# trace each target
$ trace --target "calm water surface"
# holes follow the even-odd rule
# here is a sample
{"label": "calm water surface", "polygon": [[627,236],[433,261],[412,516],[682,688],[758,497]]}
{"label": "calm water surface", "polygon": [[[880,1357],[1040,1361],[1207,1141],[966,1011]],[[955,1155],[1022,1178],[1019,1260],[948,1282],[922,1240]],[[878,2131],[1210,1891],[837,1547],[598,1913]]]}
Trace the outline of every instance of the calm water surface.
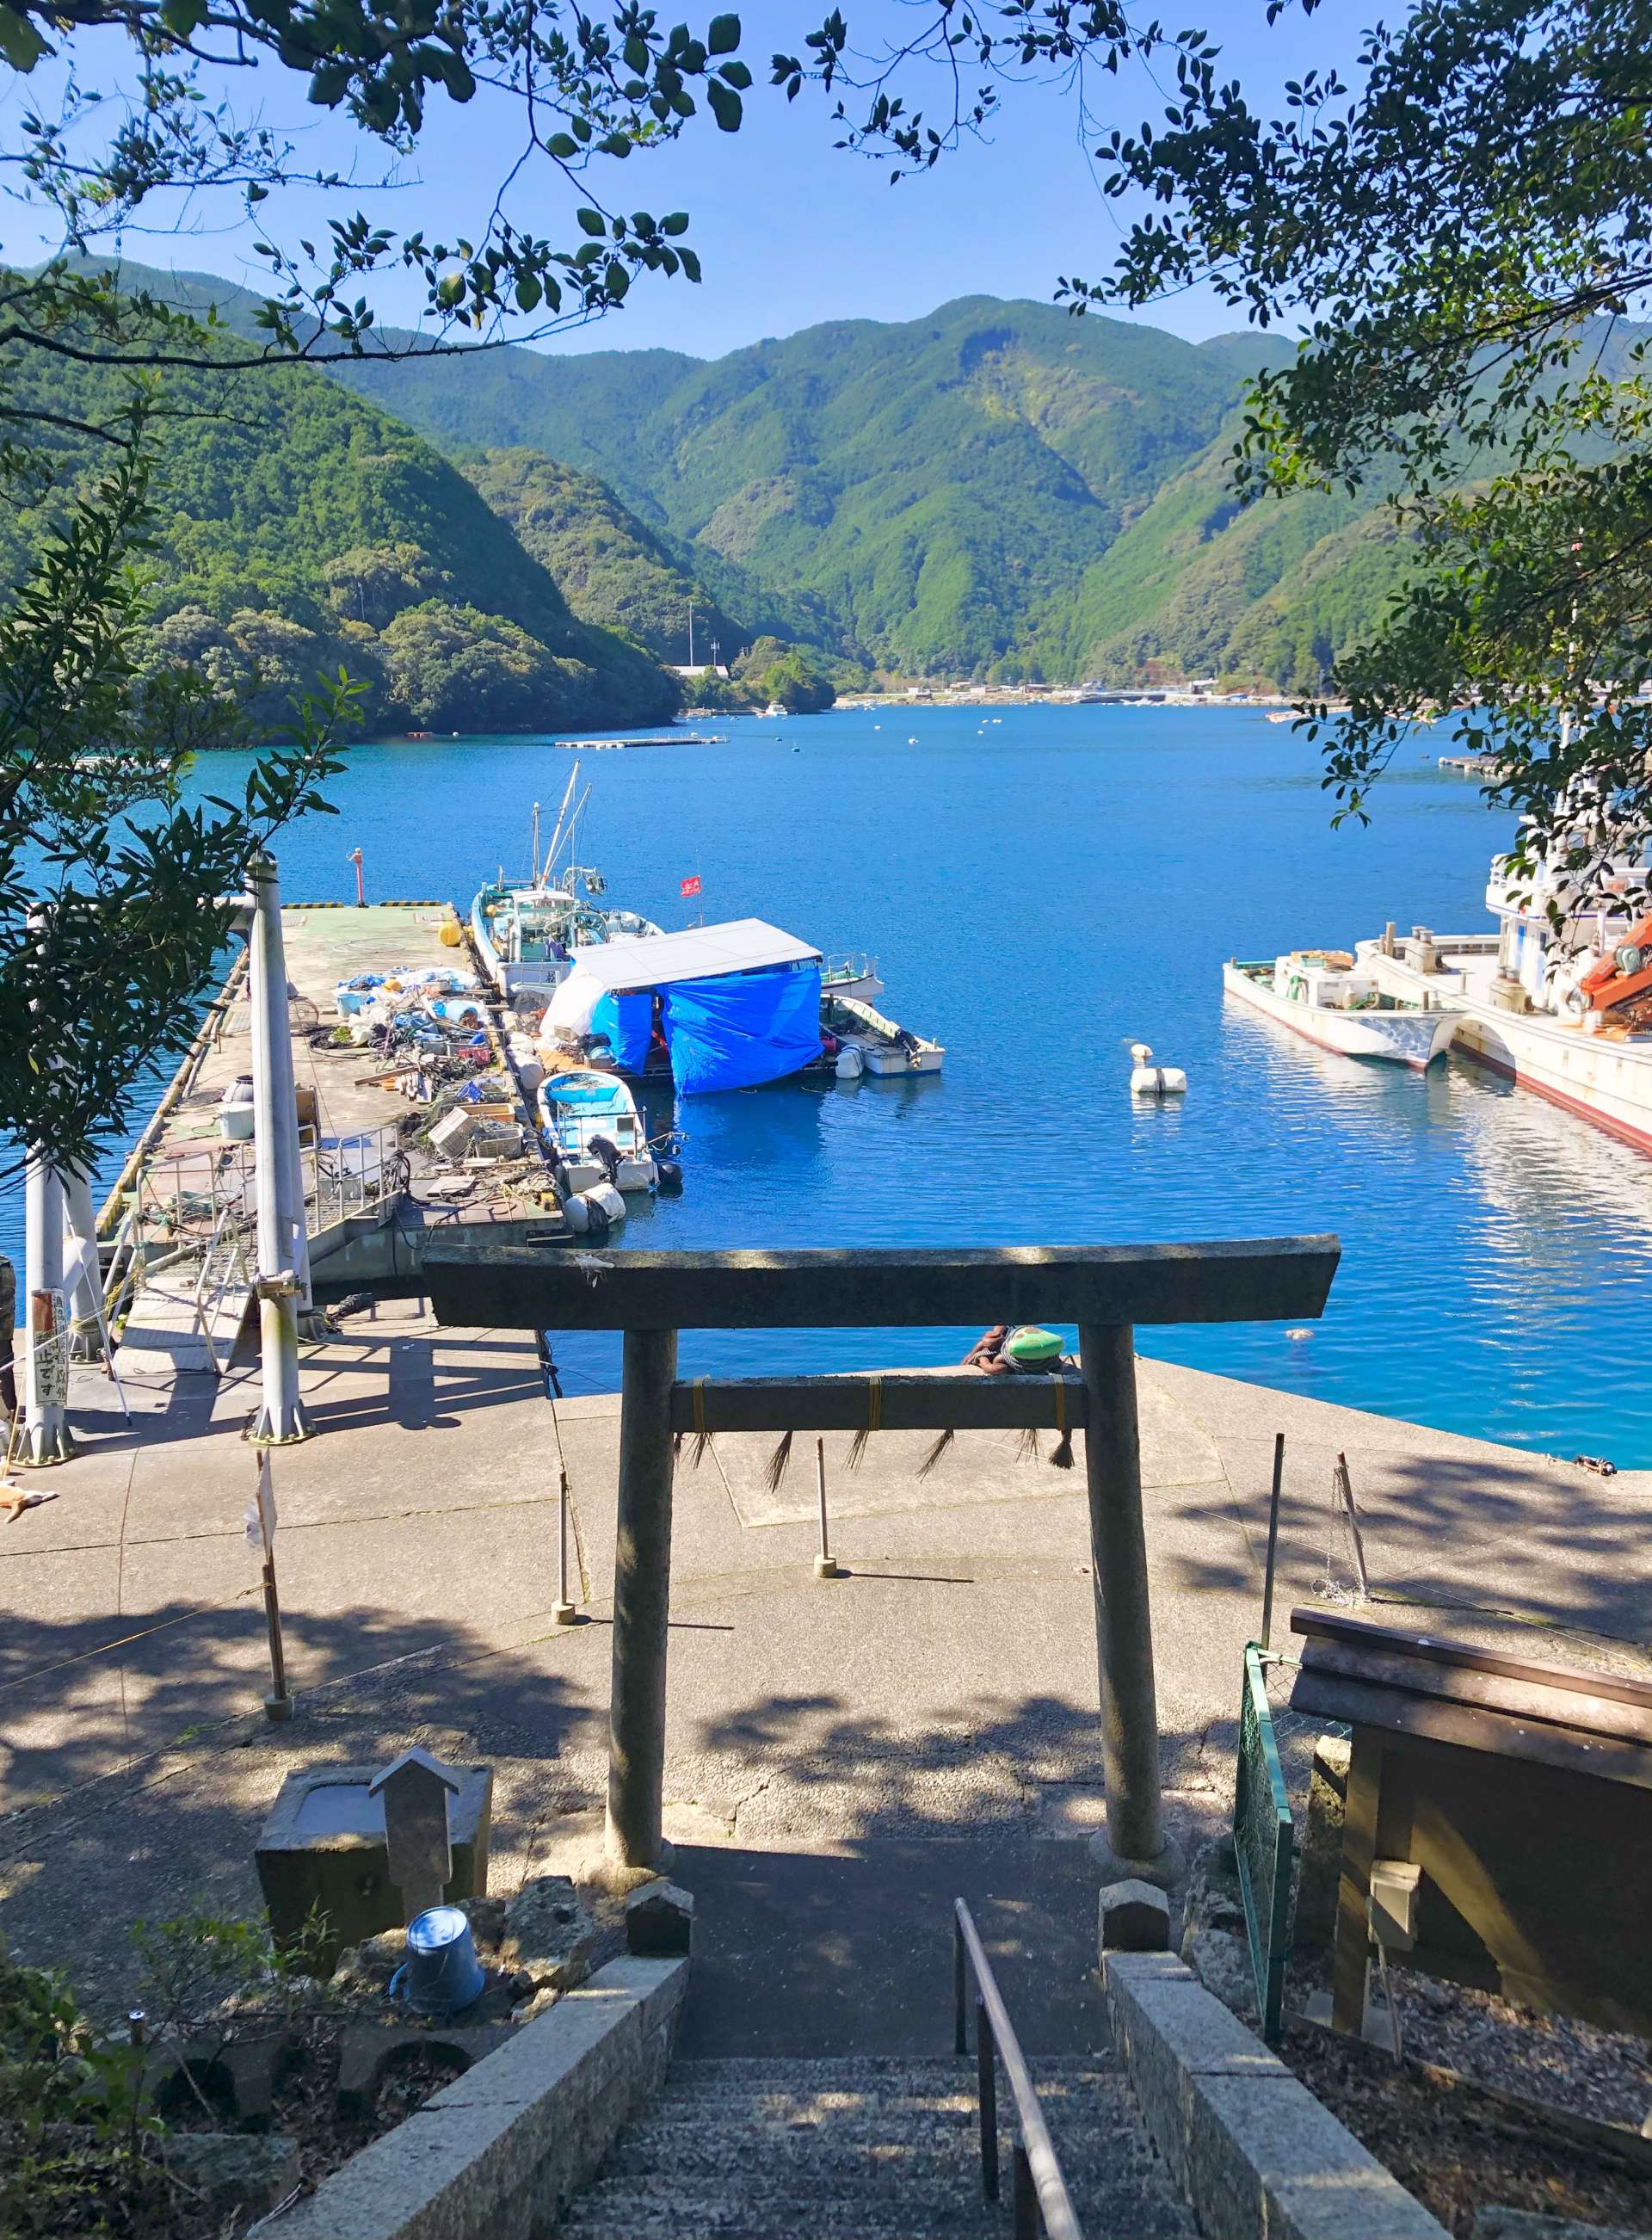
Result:
{"label": "calm water surface", "polygon": [[[1319,1397],[1538,1449],[1652,1464],[1652,1394],[1640,1337],[1652,1257],[1652,1163],[1624,1145],[1456,1059],[1419,1077],[1332,1057],[1222,999],[1221,960],[1319,943],[1349,946],[1386,920],[1482,930],[1487,859],[1507,835],[1469,783],[1413,755],[1382,789],[1374,827],[1333,833],[1312,748],[1252,710],[916,710],[727,724],[728,743],[587,757],[595,787],[580,853],[606,870],[612,900],[675,927],[694,914],[766,917],[827,949],[865,948],[878,957],[891,1014],[948,1046],[939,1079],[759,1090],[684,1103],[686,1194],[634,1214],[624,1237],[651,1247],[1122,1242],[1336,1230],[1344,1250],[1328,1315],[1304,1337],[1272,1325],[1142,1332],[1142,1350]],[[550,743],[483,738],[359,748],[334,794],[341,813],[291,830],[279,850],[289,898],[353,895],[347,850],[363,846],[370,896],[469,898],[485,873],[525,867],[531,802],[555,811],[570,758]],[[949,1360],[964,1348],[957,1333],[686,1337],[684,1370]],[[1185,1102],[1139,1106],[1126,1093],[1130,1041],[1189,1072]],[[559,1340],[570,1389],[612,1388],[617,1343]],[[0,1231],[21,1246],[21,1204],[0,1205]],[[681,878],[703,877],[701,903],[679,901]]]}

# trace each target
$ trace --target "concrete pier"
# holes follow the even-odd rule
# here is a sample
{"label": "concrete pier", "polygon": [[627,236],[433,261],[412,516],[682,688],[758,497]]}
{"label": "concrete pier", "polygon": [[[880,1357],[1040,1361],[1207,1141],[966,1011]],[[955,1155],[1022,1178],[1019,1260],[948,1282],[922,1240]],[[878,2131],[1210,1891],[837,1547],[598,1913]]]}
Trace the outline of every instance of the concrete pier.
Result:
{"label": "concrete pier", "polygon": [[[332,1149],[350,1139],[380,1134],[386,1156],[406,1157],[410,1183],[396,1217],[403,1230],[420,1230],[428,1220],[493,1224],[532,1215],[538,1229],[549,1224],[536,1201],[537,1170],[476,1170],[459,1178],[402,1137],[413,1111],[372,1050],[316,1047],[304,1024],[336,1025],[335,987],[356,974],[447,965],[472,969],[469,950],[443,942],[443,926],[457,927],[450,907],[432,903],[346,907],[287,903],[280,912],[281,946],[292,1017],[283,1037],[290,1086],[315,1124],[300,1132],[318,1144],[330,1170],[339,1164]],[[210,1230],[214,1206],[254,1198],[252,1147],[220,1137],[216,1113],[226,1090],[252,1070],[252,1036],[256,1006],[252,975],[239,971],[158,1111],[143,1157],[148,1201],[198,1245]],[[197,1257],[169,1269],[163,1255],[125,1323],[117,1360],[122,1376],[210,1371],[252,1337],[255,1301],[250,1264],[246,1281],[214,1287],[205,1301],[197,1300]],[[345,1289],[357,1282],[370,1256],[376,1222],[363,1220],[314,1240],[292,1264],[295,1321],[303,1325],[312,1279],[311,1253],[330,1252]],[[316,1202],[313,1153],[301,1175],[288,1175],[285,1195],[290,1230],[308,1193],[310,1227],[326,1221]],[[100,1211],[100,1232],[106,1243],[117,1234],[137,1176],[135,1161]]]}

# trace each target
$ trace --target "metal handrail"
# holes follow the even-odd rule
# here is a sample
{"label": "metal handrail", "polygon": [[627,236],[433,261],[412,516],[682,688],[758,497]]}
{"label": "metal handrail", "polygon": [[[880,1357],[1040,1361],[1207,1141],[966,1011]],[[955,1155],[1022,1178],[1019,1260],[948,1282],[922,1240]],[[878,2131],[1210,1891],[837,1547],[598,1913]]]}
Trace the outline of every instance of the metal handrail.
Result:
{"label": "metal handrail", "polygon": [[955,2051],[967,2053],[966,2004],[967,1964],[976,1977],[976,2056],[983,2197],[990,2202],[999,2198],[995,2054],[1002,2061],[1016,2106],[1020,2137],[1013,2150],[1015,2240],[1035,2240],[1040,2223],[1049,2240],[1082,2240],[1082,2236],[1022,2050],[967,1903],[955,1899]]}

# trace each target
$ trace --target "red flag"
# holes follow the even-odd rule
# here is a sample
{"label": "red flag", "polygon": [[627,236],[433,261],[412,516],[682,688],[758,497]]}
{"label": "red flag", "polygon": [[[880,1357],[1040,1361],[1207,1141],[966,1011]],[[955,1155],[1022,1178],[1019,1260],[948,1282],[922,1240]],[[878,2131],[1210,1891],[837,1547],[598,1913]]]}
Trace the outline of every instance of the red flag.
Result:
{"label": "red flag", "polygon": [[701,876],[696,874],[681,880],[680,891],[682,897],[686,898],[700,896],[702,890]]}

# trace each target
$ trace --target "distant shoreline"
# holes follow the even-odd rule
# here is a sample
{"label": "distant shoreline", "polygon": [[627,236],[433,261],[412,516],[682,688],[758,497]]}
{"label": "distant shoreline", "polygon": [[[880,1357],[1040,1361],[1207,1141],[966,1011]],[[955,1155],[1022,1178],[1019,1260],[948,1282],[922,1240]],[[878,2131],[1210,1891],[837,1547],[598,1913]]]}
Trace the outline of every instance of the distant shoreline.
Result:
{"label": "distant shoreline", "polygon": [[840,696],[834,703],[835,710],[929,711],[946,708],[981,708],[1166,707],[1294,712],[1299,703],[1289,695],[1236,694],[1218,696],[1165,688],[1134,692],[1081,693],[1069,690],[1022,693],[1011,689],[995,689],[980,692],[948,692],[921,697],[901,694]]}

